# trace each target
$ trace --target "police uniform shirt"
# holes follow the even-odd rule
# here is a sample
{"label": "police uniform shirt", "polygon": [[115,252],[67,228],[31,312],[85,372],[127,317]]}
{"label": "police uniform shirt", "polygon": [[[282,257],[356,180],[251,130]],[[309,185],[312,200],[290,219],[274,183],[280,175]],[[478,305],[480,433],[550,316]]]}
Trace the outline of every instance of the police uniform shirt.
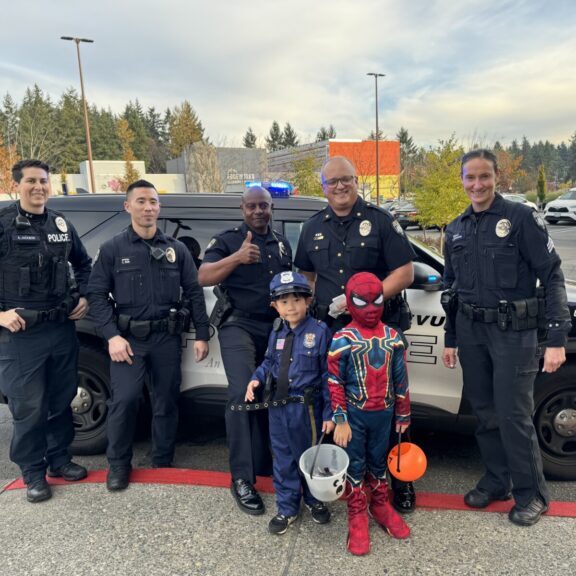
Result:
{"label": "police uniform shirt", "polygon": [[[43,214],[34,214],[23,211],[18,202],[0,211],[0,303],[6,310],[18,307],[33,309],[46,309],[58,306],[70,292],[68,262],[72,265],[77,292],[82,296],[86,296],[91,267],[91,261],[73,225],[59,212],[46,208]],[[62,261],[62,268],[59,273],[62,277],[57,280],[55,276],[54,259]],[[19,215],[31,225],[18,229],[15,220]],[[12,290],[8,293],[9,285],[16,283],[20,286],[16,287],[16,293]],[[62,294],[58,294],[57,282],[61,283]],[[8,270],[17,266],[18,270]]]}
{"label": "police uniform shirt", "polygon": [[394,220],[390,213],[358,198],[349,215],[342,218],[337,216],[329,206],[314,215],[304,224],[299,241],[294,263],[296,268],[306,272],[314,272],[316,276],[316,299],[320,305],[329,305],[336,296],[344,293],[347,280],[354,274],[361,271],[373,272],[381,281],[392,271],[412,261],[415,256],[414,252],[400,225]]}
{"label": "police uniform shirt", "polygon": [[[288,373],[290,396],[302,396],[307,388],[311,387],[321,391],[323,402],[323,420],[330,420],[332,416],[330,397],[328,387],[327,356],[331,339],[331,331],[324,323],[310,316],[306,317],[294,330],[291,360]],[[252,376],[251,380],[257,380],[263,385],[266,381],[267,374],[271,372],[273,378],[277,380],[286,336],[290,330],[285,323],[278,332],[273,331],[270,335],[265,359]]]}
{"label": "police uniform shirt", "polygon": [[505,200],[501,195],[497,194],[491,206],[481,213],[474,213],[471,206],[460,216],[447,226],[446,233],[444,281],[447,287],[453,287],[457,292],[460,301],[484,308],[497,308],[500,300],[511,301],[535,297],[537,277],[546,290],[546,315],[549,346],[564,346],[570,326],[570,318],[561,263],[541,216],[524,205]]}
{"label": "police uniform shirt", "polygon": [[[170,309],[177,306],[181,299],[190,301],[190,312],[196,331],[196,340],[209,341],[209,326],[202,289],[197,281],[197,271],[189,251],[184,244],[158,230],[151,240],[143,240],[130,226],[102,245],[95,262],[88,289],[92,316],[99,326],[103,335],[107,339],[120,334],[108,295],[112,293],[117,313],[131,316],[133,320],[159,320],[168,317]],[[158,248],[165,253],[158,260],[151,252]]]}
{"label": "police uniform shirt", "polygon": [[287,240],[279,233],[269,228],[267,233],[262,235],[256,233],[245,224],[225,231],[214,237],[209,243],[205,251],[203,263],[212,263],[217,262],[237,252],[244,241],[249,230],[252,232],[252,243],[259,247],[262,261],[252,264],[242,264],[236,267],[221,284],[227,292],[233,308],[247,313],[261,316],[273,320],[277,315],[270,306],[270,281],[279,272],[291,270],[292,266],[292,250]]}

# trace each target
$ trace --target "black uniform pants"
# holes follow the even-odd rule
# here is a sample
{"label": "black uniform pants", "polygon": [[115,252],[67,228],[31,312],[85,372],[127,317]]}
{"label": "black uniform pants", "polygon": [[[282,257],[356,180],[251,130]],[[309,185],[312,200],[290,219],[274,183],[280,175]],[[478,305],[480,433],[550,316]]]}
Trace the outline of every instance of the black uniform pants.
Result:
{"label": "black uniform pants", "polygon": [[494,495],[507,494],[511,488],[517,505],[525,506],[537,495],[548,503],[549,497],[543,474],[542,463],[536,434],[532,419],[534,407],[533,400],[533,384],[539,365],[536,330],[515,332],[499,330],[496,324],[473,322],[459,313],[456,320],[456,333],[458,341],[458,353],[462,365],[464,380],[464,395],[468,400],[478,421],[476,436],[486,470],[477,487]]}
{"label": "black uniform pants", "polygon": [[70,404],[76,395],[78,346],[74,322],[68,321],[63,323],[47,322],[14,334],[0,327],[0,388],[8,400],[8,405],[13,417],[13,435],[10,450],[10,457],[21,469],[24,482],[29,484],[44,477],[48,465],[54,470],[71,461],[68,448],[74,437],[74,429]]}
{"label": "black uniform pants", "polygon": [[178,402],[181,380],[181,337],[164,332],[151,334],[145,339],[137,339],[131,336],[127,337],[134,354],[132,366],[125,362],[110,362],[112,395],[108,403],[107,432],[108,440],[107,457],[110,465],[130,466],[133,453],[132,447],[138,411],[147,373],[150,374],[152,414],[152,463],[159,466],[171,464],[173,459],[178,423]]}
{"label": "black uniform pants", "polygon": [[[243,479],[254,483],[257,475],[270,476],[272,472],[272,463],[269,440],[267,411],[241,412],[229,410],[232,404],[244,403],[248,383],[257,366],[263,361],[272,324],[245,319],[239,319],[225,324],[219,328],[219,339],[222,357],[228,383],[228,400],[225,417],[229,452],[229,462],[232,479]],[[262,386],[257,389],[257,394],[262,395]]]}

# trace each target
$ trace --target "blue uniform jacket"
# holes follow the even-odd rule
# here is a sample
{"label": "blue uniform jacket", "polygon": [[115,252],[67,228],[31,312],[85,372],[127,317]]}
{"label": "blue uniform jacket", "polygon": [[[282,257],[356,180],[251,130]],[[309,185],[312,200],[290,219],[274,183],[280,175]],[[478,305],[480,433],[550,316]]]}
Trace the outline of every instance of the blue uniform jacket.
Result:
{"label": "blue uniform jacket", "polygon": [[[196,340],[209,341],[209,324],[202,290],[197,279],[197,271],[189,251],[184,244],[158,230],[152,240],[144,241],[130,226],[103,244],[94,264],[88,287],[91,314],[107,340],[119,334],[113,306],[108,296],[112,293],[117,313],[130,315],[134,320],[159,320],[167,317],[170,309],[177,306],[181,299],[187,300],[196,333]],[[152,257],[151,248],[161,248],[166,254],[159,260]]]}
{"label": "blue uniform jacket", "polygon": [[[322,419],[326,421],[331,419],[332,413],[328,386],[327,355],[331,338],[331,333],[328,327],[322,322],[307,315],[305,320],[296,327],[292,350],[292,359],[289,370],[289,396],[302,396],[306,388],[312,387],[322,392],[319,396],[322,406]],[[278,332],[271,332],[268,347],[264,360],[254,373],[251,379],[258,380],[261,384],[265,383],[267,375],[271,372],[273,378],[277,378],[285,338],[289,330],[285,323]]]}

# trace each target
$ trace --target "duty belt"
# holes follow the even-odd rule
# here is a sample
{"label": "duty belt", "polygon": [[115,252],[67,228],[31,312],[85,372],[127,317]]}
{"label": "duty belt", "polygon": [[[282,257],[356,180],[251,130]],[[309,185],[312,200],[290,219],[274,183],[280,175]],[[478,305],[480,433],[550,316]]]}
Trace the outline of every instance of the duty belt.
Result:
{"label": "duty belt", "polygon": [[474,321],[486,323],[494,323],[498,322],[498,308],[484,308],[480,307],[460,301],[458,303],[458,308],[464,316]]}
{"label": "duty belt", "polygon": [[17,310],[17,314],[24,319],[28,328],[30,328],[38,324],[49,322],[64,322],[67,318],[69,313],[61,307],[47,310],[19,309]]}

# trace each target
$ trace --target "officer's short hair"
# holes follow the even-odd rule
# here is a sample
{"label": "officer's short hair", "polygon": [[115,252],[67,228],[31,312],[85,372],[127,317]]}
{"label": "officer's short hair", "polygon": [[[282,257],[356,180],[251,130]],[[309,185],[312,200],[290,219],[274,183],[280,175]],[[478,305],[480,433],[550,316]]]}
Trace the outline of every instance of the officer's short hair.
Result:
{"label": "officer's short hair", "polygon": [[31,167],[35,168],[39,168],[43,170],[48,174],[50,173],[50,169],[48,165],[44,162],[40,160],[34,159],[29,159],[25,160],[22,160],[16,163],[12,168],[12,178],[14,182],[19,183],[23,176],[23,170]]}
{"label": "officer's short hair", "polygon": [[461,159],[461,177],[463,174],[463,169],[465,164],[469,161],[476,158],[482,158],[487,160],[493,164],[494,170],[497,174],[499,171],[498,166],[497,159],[496,155],[491,151],[486,149],[478,149],[467,152],[463,155]]}
{"label": "officer's short hair", "polygon": [[128,199],[132,190],[136,188],[150,188],[156,190],[155,186],[151,183],[150,182],[143,179],[141,179],[134,182],[129,185],[126,191],[126,199]]}

